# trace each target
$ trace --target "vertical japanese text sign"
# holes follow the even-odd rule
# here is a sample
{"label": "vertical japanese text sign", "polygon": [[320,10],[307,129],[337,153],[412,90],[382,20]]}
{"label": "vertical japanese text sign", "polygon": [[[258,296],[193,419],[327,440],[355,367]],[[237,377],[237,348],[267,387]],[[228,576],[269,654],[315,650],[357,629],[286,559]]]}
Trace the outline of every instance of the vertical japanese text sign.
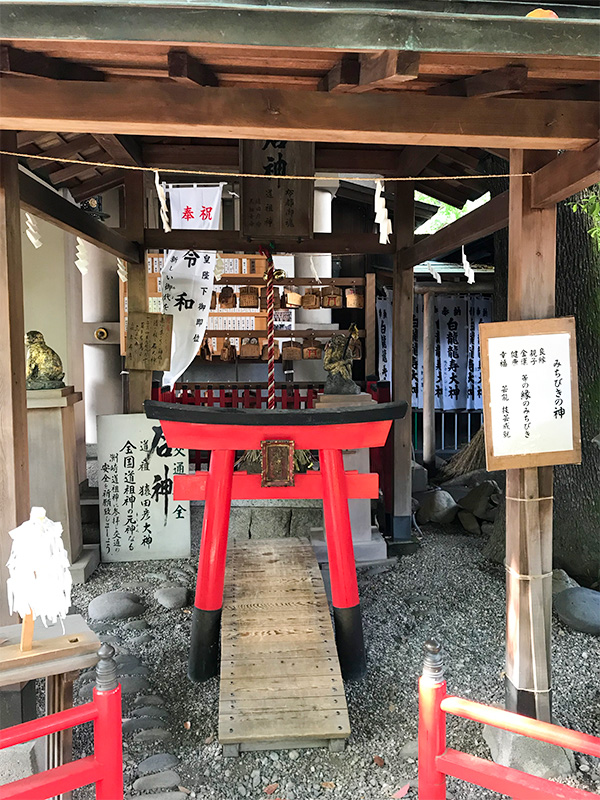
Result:
{"label": "vertical japanese text sign", "polygon": [[314,143],[277,140],[253,141],[249,140],[240,142],[240,160],[243,173],[277,176],[271,179],[241,178],[241,200],[242,204],[241,225],[241,235],[266,240],[278,237],[313,237],[314,180],[284,180],[285,175],[314,175],[315,164]]}
{"label": "vertical japanese text sign", "polygon": [[487,466],[488,470],[532,467],[581,462],[575,330],[574,317],[480,324],[481,357]]}
{"label": "vertical japanese text sign", "polygon": [[100,515],[100,536],[102,560],[108,562],[190,557],[190,522],[189,501],[173,501],[173,479],[175,475],[187,473],[189,451],[168,447],[159,422],[147,418],[142,414],[98,416],[98,452]]}

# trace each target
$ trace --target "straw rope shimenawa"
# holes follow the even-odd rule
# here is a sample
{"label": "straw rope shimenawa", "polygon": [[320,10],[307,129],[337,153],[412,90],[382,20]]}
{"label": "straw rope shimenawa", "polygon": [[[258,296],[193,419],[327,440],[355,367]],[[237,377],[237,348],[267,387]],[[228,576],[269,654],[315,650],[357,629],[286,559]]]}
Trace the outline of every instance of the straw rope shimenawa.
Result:
{"label": "straw rope shimenawa", "polygon": [[[251,178],[271,180],[305,180],[336,181],[340,179],[336,176],[304,175],[279,175],[248,173],[214,170],[209,171],[168,168],[159,168],[146,166],[132,165],[56,157],[50,157],[43,153],[37,154],[26,154],[12,151],[0,150],[0,155],[12,156],[29,160],[34,159],[94,167],[105,167],[105,168],[180,175],[184,174],[206,176],[216,176],[234,178]],[[505,173],[478,175],[428,176],[427,181],[445,181],[476,180],[481,179],[531,177],[533,172],[524,172],[520,173]],[[420,176],[392,176],[383,178],[383,182],[420,181]],[[346,180],[365,182],[373,182],[373,177],[361,175],[345,176]]]}

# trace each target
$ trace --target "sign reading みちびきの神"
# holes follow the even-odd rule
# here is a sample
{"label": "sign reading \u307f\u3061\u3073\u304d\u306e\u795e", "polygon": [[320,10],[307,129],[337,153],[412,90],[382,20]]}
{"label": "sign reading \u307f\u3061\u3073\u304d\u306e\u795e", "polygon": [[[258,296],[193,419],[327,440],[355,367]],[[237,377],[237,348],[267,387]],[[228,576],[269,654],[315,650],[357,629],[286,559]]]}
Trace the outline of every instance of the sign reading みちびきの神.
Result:
{"label": "sign reading \u307f\u3061\u3073\u304d\u306e\u795e", "polygon": [[581,462],[581,454],[574,317],[479,324],[487,466],[488,470],[532,467]]}
{"label": "sign reading \u307f\u3061\u3073\u304d\u306e\u795e", "polygon": [[159,421],[146,418],[143,414],[98,416],[98,459],[100,514],[100,536],[102,560],[106,562],[190,557],[190,522],[189,501],[174,501],[173,492],[176,475],[187,474],[189,457],[188,450],[168,447]]}

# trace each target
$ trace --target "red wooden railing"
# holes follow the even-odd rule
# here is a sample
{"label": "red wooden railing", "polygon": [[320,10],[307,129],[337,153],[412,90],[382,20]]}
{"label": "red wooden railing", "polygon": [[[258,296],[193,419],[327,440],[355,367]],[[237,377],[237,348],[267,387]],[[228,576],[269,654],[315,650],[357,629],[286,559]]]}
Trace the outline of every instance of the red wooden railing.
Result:
{"label": "red wooden railing", "polygon": [[[152,399],[166,402],[230,408],[267,408],[267,384],[255,383],[223,383],[198,384],[182,383],[175,385],[174,389],[170,390],[156,386],[152,388]],[[276,407],[287,409],[313,409],[319,393],[323,392],[324,384],[276,384]]]}
{"label": "red wooden railing", "polygon": [[446,776],[451,776],[520,800],[590,800],[594,793],[564,785],[458,751],[446,748],[446,714],[451,714],[600,758],[600,738],[474,702],[446,695],[440,644],[430,640],[425,646],[427,652],[423,674],[419,681],[419,800],[446,800]]}
{"label": "red wooden railing", "polygon": [[78,760],[0,786],[0,800],[43,800],[94,783],[97,800],[123,800],[122,724],[121,711],[121,687],[116,680],[116,669],[113,659],[114,649],[105,643],[99,650],[100,661],[97,667],[97,682],[94,688],[92,702],[9,728],[0,731],[0,749],[6,748],[65,730],[90,721],[94,722],[94,754]]}

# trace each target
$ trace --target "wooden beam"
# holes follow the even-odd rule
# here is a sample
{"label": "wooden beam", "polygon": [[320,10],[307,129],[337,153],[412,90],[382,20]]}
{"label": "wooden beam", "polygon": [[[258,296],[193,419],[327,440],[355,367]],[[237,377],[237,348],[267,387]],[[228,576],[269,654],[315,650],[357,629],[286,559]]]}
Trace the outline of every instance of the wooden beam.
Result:
{"label": "wooden beam", "polygon": [[413,323],[414,303],[414,279],[412,270],[406,268],[405,255],[413,241],[414,233],[414,184],[410,182],[401,182],[396,185],[396,195],[394,215],[397,247],[394,261],[393,300],[392,400],[407,400],[408,408],[404,419],[395,421],[393,425],[394,456],[393,509],[392,535],[395,541],[411,543],[412,499],[412,409],[411,404]]}
{"label": "wooden beam", "polygon": [[65,166],[56,165],[60,167],[48,175],[49,179],[55,186],[66,182],[76,177],[85,176],[91,180],[93,176],[98,178],[98,173],[95,167],[91,165],[84,160],[80,160],[77,164],[69,164]]}
{"label": "wooden beam", "polygon": [[419,176],[422,172],[438,154],[442,148],[438,147],[414,146],[407,146],[401,152],[396,162],[396,174],[399,176]]}
{"label": "wooden beam", "polygon": [[319,82],[318,87],[319,91],[334,92],[343,92],[354,91],[359,84],[360,74],[360,62],[354,57],[345,56],[338,62],[334,66]]}
{"label": "wooden beam", "polygon": [[104,81],[105,77],[103,72],[84,65],[71,62],[63,59],[51,57],[39,52],[31,51],[25,51],[4,44],[0,48],[0,73],[22,76],[34,76],[47,79],[77,81]]}
{"label": "wooden beam", "polygon": [[[506,576],[507,580],[506,615],[506,710],[547,721],[551,721],[551,678],[552,558],[553,467],[531,467],[507,470],[506,513]],[[556,206],[546,209],[534,209],[531,205],[531,178],[510,178],[509,262],[508,277],[508,320],[544,319],[555,315]],[[546,154],[511,151],[510,163],[511,173],[530,172],[543,166]]]}
{"label": "wooden beam", "polygon": [[98,144],[110,157],[115,163],[133,166],[141,166],[144,164],[140,145],[133,137],[107,134],[93,134],[93,138]]}
{"label": "wooden beam", "polygon": [[[145,193],[144,174],[140,172],[128,171],[125,178],[125,228],[128,237],[139,243],[143,242],[145,222]],[[148,312],[147,268],[143,258],[128,262],[128,277],[127,286],[128,312]],[[128,369],[128,384],[127,409],[129,413],[142,413],[144,401],[151,398],[152,370],[144,370]]]}
{"label": "wooden beam", "polygon": [[118,169],[110,169],[93,178],[86,181],[77,186],[69,188],[75,202],[81,202],[93,196],[109,190],[123,184],[125,177],[125,171]]}
{"label": "wooden beam", "polygon": [[50,222],[67,232],[80,237],[103,250],[126,260],[139,260],[141,251],[138,246],[59,195],[43,184],[19,171],[20,200],[22,208],[40,218]]}
{"label": "wooden beam", "polygon": [[581,152],[570,152],[561,154],[534,173],[531,183],[532,206],[536,208],[547,208],[600,181],[600,141]]}
{"label": "wooden beam", "polygon": [[[239,231],[223,230],[202,230],[192,231],[176,230],[166,233],[161,229],[146,229],[144,233],[144,245],[146,249],[191,249],[218,250],[224,252],[240,252],[255,253],[259,242],[241,237]],[[342,234],[315,233],[311,239],[274,239],[276,252],[287,253],[330,253],[338,255],[365,254],[389,254],[394,252],[394,237],[390,237],[390,244],[380,246],[378,234],[363,233]]]}
{"label": "wooden beam", "polygon": [[[50,157],[61,158],[70,158],[80,154],[82,150],[87,150],[92,148],[95,143],[95,138],[89,134],[83,134],[65,143],[51,147],[43,151],[38,155],[48,156],[48,160],[35,158],[29,159],[29,164],[31,169],[35,170],[61,163],[50,160]],[[26,158],[30,154],[23,154]],[[40,134],[37,134],[38,139]]]}
{"label": "wooden beam", "polygon": [[243,139],[288,139],[302,141],[325,141],[392,145],[405,144],[440,146],[488,146],[546,149],[583,149],[597,141],[600,116],[599,104],[506,98],[500,99],[434,97],[408,91],[400,103],[395,93],[335,94],[320,92],[260,90],[223,87],[192,87],[146,80],[114,82],[47,81],[9,76],[2,79],[0,125],[3,129],[54,130],[163,136],[187,136],[217,138],[230,138],[233,131]]}
{"label": "wooden beam", "polygon": [[416,52],[391,50],[387,50],[378,54],[361,53],[359,58],[360,66],[359,85],[353,90],[359,92],[370,91],[376,89],[392,89],[418,77],[419,72],[420,54]]}
{"label": "wooden beam", "polygon": [[404,252],[402,263],[404,268],[409,269],[416,265],[442,256],[464,245],[489,235],[507,226],[508,222],[508,191],[494,197],[487,203],[475,209],[466,215],[415,244]]}
{"label": "wooden beam", "polygon": [[173,80],[189,85],[189,84],[215,87],[219,85],[219,81],[215,73],[198,58],[189,54],[184,51],[171,50],[168,54],[168,76]]}
{"label": "wooden beam", "polygon": [[429,89],[426,94],[440,96],[454,96],[486,98],[523,92],[527,83],[528,73],[527,67],[522,65],[515,65],[484,72]]}
{"label": "wooden beam", "polygon": [[[0,403],[0,626],[17,622],[16,615],[9,615],[6,587],[8,572],[5,566],[10,554],[12,541],[8,532],[28,519],[30,510],[26,388],[25,379],[24,317],[18,165],[15,157],[0,156],[0,392],[2,399]],[[16,133],[3,131],[0,135],[0,149],[14,151],[17,145]]]}

